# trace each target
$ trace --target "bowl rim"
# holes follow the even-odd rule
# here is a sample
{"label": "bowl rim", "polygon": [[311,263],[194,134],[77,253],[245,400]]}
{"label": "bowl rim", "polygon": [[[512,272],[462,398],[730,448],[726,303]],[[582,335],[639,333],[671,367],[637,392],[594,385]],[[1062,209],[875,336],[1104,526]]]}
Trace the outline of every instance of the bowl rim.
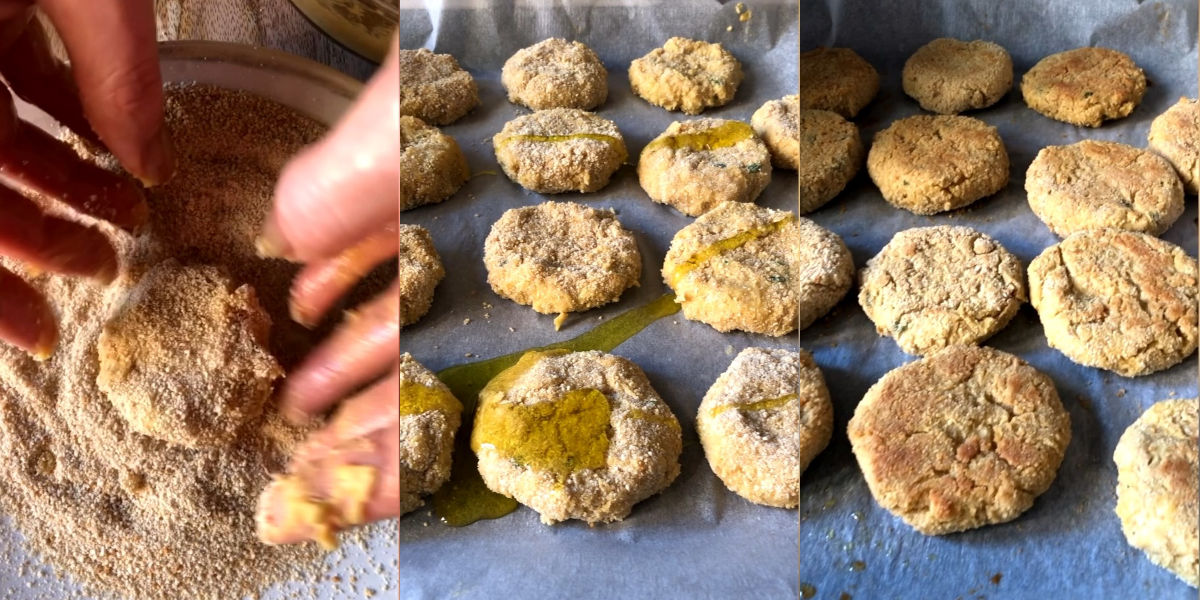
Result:
{"label": "bowl rim", "polygon": [[364,86],[362,82],[332,67],[304,57],[268,47],[232,42],[205,40],[170,40],[158,42],[159,62],[189,60],[212,61],[237,64],[249,67],[290,74],[309,79],[333,92],[352,101],[358,97]]}

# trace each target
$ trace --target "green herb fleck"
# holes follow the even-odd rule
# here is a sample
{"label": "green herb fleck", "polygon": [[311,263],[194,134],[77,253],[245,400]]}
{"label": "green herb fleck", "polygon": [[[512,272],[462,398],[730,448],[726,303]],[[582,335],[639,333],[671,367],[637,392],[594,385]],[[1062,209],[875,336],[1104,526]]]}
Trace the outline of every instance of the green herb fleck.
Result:
{"label": "green herb fleck", "polygon": [[750,173],[758,173],[761,168],[761,163],[752,163],[745,166],[746,170]]}

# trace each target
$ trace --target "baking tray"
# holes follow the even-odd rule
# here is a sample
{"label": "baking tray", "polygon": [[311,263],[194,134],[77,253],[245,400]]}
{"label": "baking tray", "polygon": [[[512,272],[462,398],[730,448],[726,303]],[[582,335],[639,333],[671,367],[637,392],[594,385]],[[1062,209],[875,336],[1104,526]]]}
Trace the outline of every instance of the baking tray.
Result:
{"label": "baking tray", "polygon": [[[632,308],[643,306],[666,292],[659,273],[671,236],[693,220],[650,200],[638,185],[634,167],[624,165],[601,192],[548,197],[525,191],[500,173],[490,139],[507,121],[530,111],[508,103],[499,81],[500,67],[516,50],[553,36],[579,40],[593,48],[609,70],[609,98],[597,112],[617,123],[634,160],[643,146],[675,120],[696,118],[652,106],[629,92],[628,63],[676,35],[721,43],[740,59],[747,74],[733,102],[702,116],[747,120],[761,104],[797,90],[797,28],[795,3],[749,3],[751,19],[740,22],[733,3],[699,2],[611,2],[598,3],[456,3],[459,8],[401,6],[400,46],[452,53],[475,77],[480,89],[481,107],[444,130],[458,141],[475,176],[447,202],[402,213],[403,221],[429,227],[448,274],[438,288],[430,314],[401,333],[401,347],[434,370],[572,338]],[[709,326],[674,315],[658,321],[613,351],[638,363],[681,422],[684,446],[679,478],[661,494],[640,503],[623,522],[592,527],[576,521],[545,527],[534,511],[523,507],[508,516],[459,528],[443,525],[427,506],[400,519],[401,598],[639,598],[793,598],[798,595],[796,512],[751,504],[725,489],[708,467],[694,429],[695,412],[705,391],[741,349],[749,346],[792,347],[796,338],[718,333]],[[621,223],[635,233],[644,261],[640,286],[625,293],[617,304],[571,315],[561,331],[554,331],[553,318],[494,295],[487,284],[481,248],[492,223],[506,210],[550,199],[616,210]],[[759,204],[793,211],[796,205],[795,172],[775,170]]]}
{"label": "baking tray", "polygon": [[[1151,404],[1164,398],[1196,396],[1197,357],[1164,372],[1132,379],[1074,364],[1048,346],[1035,311],[1026,304],[1011,324],[986,344],[1020,356],[1051,377],[1071,417],[1072,439],[1056,480],[1027,513],[1009,523],[941,537],[924,537],[876,505],[849,448],[845,427],[863,393],[884,373],[915,358],[902,353],[891,339],[879,337],[857,303],[857,287],[832,313],[801,333],[801,346],[812,350],[829,383],[835,406],[835,435],[830,447],[814,461],[802,478],[800,545],[804,548],[801,575],[803,597],[830,598],[1196,598],[1197,592],[1126,544],[1114,511],[1116,470],[1111,457],[1120,434]],[[887,205],[863,169],[839,197],[809,217],[844,237],[859,268],[899,230],[926,225],[967,225],[995,237],[1026,264],[1057,239],[1030,211],[1024,193],[1024,172],[1040,148],[1088,139],[1113,140],[1144,148],[1150,121],[1183,96],[1197,97],[1197,6],[1194,1],[1000,2],[986,0],[883,3],[861,0],[803,1],[801,5],[802,50],[822,45],[851,47],[874,65],[882,79],[880,95],[856,118],[865,142],[896,119],[923,112],[900,88],[900,70],[910,53],[936,37],[992,40],[1012,54],[1016,80],[1046,54],[1096,44],[1127,52],[1145,71],[1150,82],[1144,100],[1131,116],[1090,130],[1051,120],[1026,108],[1016,88],[991,109],[967,113],[999,128],[1012,162],[1010,184],[1000,193],[961,210],[930,217],[917,216]],[[1185,213],[1163,237],[1197,255],[1196,197],[1189,194]]]}

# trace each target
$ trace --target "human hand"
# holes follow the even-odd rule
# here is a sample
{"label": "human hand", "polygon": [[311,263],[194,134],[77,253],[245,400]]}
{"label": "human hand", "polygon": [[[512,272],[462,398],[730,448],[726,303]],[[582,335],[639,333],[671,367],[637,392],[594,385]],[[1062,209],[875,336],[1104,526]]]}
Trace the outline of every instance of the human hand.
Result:
{"label": "human hand", "polygon": [[[257,517],[259,538],[268,543],[290,543],[314,539],[329,547],[337,530],[399,514],[399,375],[399,287],[394,283],[388,290],[347,315],[342,325],[287,378],[280,400],[283,412],[298,422],[338,407],[326,427],[307,440],[293,458],[288,474],[273,481],[261,495]],[[354,106],[327,137],[295,158],[285,169],[276,190],[275,206],[258,241],[259,254],[307,263],[293,283],[289,303],[292,319],[311,327],[368,271],[398,253],[399,187],[399,128],[397,40],[393,40],[392,52]],[[372,386],[342,402],[343,397],[379,378]]]}
{"label": "human hand", "polygon": [[[33,16],[32,0],[0,0],[0,72],[8,86],[0,88],[0,253],[35,268],[111,282],[118,270],[115,250],[103,234],[76,221],[46,214],[42,205],[19,194],[26,191],[127,230],[136,230],[149,216],[143,193],[133,182],[80,159],[70,147],[17,117],[11,93],[34,105],[89,142],[107,147],[128,171],[148,185],[164,182],[174,170],[174,156],[164,128],[162,87],[155,42],[155,25],[152,0],[40,0],[35,4],[43,10],[60,35],[72,61],[71,69],[53,58],[44,29]],[[53,313],[43,297],[19,277],[0,267],[0,338],[41,358],[49,357],[58,339]]]}

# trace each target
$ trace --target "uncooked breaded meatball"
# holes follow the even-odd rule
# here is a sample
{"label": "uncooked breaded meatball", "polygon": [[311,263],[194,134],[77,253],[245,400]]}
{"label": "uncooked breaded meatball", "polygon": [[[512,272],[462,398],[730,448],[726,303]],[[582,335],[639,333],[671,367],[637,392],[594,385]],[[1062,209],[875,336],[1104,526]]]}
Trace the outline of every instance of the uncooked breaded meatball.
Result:
{"label": "uncooked breaded meatball", "polygon": [[501,73],[501,80],[511,102],[523,105],[535,110],[555,108],[572,108],[591,110],[602,104],[607,96],[607,72],[597,55],[587,46],[577,41],[570,41],[560,38],[551,38],[518,51],[504,63]]}
{"label": "uncooked breaded meatball", "polygon": [[629,70],[630,83],[634,93],[651,103],[669,110],[679,110],[689,114],[698,114],[707,108],[721,106],[731,101],[743,78],[741,63],[718,43],[711,43],[674,36],[661,47],[631,62]]}
{"label": "uncooked breaded meatball", "polygon": [[134,431],[169,443],[192,448],[214,447],[229,444],[243,426],[259,416],[276,380],[284,373],[266,347],[271,321],[249,285],[236,286],[220,267],[208,266],[182,266],[172,258],[151,268],[129,292],[124,304],[105,325],[97,344],[99,359],[98,387]]}

